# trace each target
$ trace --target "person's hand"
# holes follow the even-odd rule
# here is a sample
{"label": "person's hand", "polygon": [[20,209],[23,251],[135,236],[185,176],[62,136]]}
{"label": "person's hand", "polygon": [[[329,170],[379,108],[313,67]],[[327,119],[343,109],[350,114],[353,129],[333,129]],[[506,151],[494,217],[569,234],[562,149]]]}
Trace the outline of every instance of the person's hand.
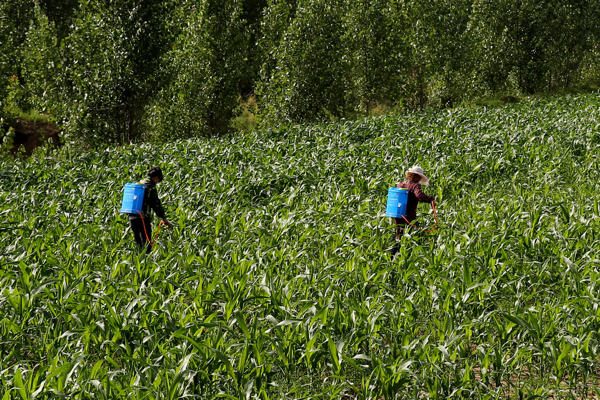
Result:
{"label": "person's hand", "polygon": [[166,227],[169,227],[169,223],[167,219],[163,219],[162,222]]}
{"label": "person's hand", "polygon": [[401,183],[397,183],[397,187],[400,188]]}

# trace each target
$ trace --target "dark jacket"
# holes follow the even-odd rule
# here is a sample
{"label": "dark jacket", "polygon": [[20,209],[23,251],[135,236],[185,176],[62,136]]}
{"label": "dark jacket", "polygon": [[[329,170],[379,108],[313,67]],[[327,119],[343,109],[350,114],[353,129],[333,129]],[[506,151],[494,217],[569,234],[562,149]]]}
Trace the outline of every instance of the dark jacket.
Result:
{"label": "dark jacket", "polygon": [[[144,198],[142,208],[142,213],[144,217],[148,219],[152,219],[152,210],[162,219],[166,219],[165,211],[159,198],[156,187],[156,183],[150,178],[146,178],[136,183],[141,184],[146,186],[144,193]],[[129,214],[129,219],[141,218],[139,214]]]}
{"label": "dark jacket", "polygon": [[416,219],[416,213],[417,207],[419,202],[430,203],[434,200],[433,196],[429,196],[424,193],[421,189],[421,185],[417,183],[406,179],[397,186],[403,188],[409,189],[409,194],[408,196],[406,216],[408,221],[412,221]]}

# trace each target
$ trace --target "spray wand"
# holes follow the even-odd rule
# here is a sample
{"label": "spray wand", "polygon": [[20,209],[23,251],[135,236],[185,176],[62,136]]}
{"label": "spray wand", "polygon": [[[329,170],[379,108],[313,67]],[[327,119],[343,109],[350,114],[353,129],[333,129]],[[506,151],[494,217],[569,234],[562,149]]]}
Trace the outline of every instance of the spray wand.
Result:
{"label": "spray wand", "polygon": [[164,220],[161,220],[155,234],[154,241],[154,243],[151,242],[147,234],[147,229],[146,231],[145,223],[144,219],[142,215],[138,210],[137,212],[140,216],[142,219],[143,226],[144,228],[144,232],[147,240],[151,247],[155,245],[157,237],[162,225],[165,225],[168,229],[168,225],[165,222]]}

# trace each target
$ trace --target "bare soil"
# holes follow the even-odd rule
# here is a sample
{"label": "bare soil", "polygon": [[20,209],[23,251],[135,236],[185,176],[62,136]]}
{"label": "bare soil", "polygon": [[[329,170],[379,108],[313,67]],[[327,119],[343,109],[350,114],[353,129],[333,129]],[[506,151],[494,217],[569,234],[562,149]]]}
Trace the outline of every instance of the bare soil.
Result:
{"label": "bare soil", "polygon": [[21,148],[23,148],[26,156],[30,156],[36,148],[42,146],[47,143],[59,148],[62,144],[60,138],[60,130],[56,124],[41,122],[34,122],[18,119],[15,127],[14,147],[10,150],[14,154]]}

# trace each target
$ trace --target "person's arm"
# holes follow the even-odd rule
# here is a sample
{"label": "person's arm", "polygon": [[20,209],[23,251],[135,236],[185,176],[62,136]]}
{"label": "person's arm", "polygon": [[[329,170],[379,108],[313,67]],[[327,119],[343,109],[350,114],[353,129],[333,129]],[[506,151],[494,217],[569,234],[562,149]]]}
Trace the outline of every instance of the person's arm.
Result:
{"label": "person's arm", "polygon": [[417,198],[419,202],[428,203],[432,203],[434,200],[433,196],[429,196],[427,195],[421,190],[420,185],[416,185],[415,190],[414,188],[414,193]]}
{"label": "person's arm", "polygon": [[151,208],[157,215],[157,216],[166,221],[166,215],[163,207],[158,195],[156,188],[153,188],[149,190],[148,197],[148,204]]}

